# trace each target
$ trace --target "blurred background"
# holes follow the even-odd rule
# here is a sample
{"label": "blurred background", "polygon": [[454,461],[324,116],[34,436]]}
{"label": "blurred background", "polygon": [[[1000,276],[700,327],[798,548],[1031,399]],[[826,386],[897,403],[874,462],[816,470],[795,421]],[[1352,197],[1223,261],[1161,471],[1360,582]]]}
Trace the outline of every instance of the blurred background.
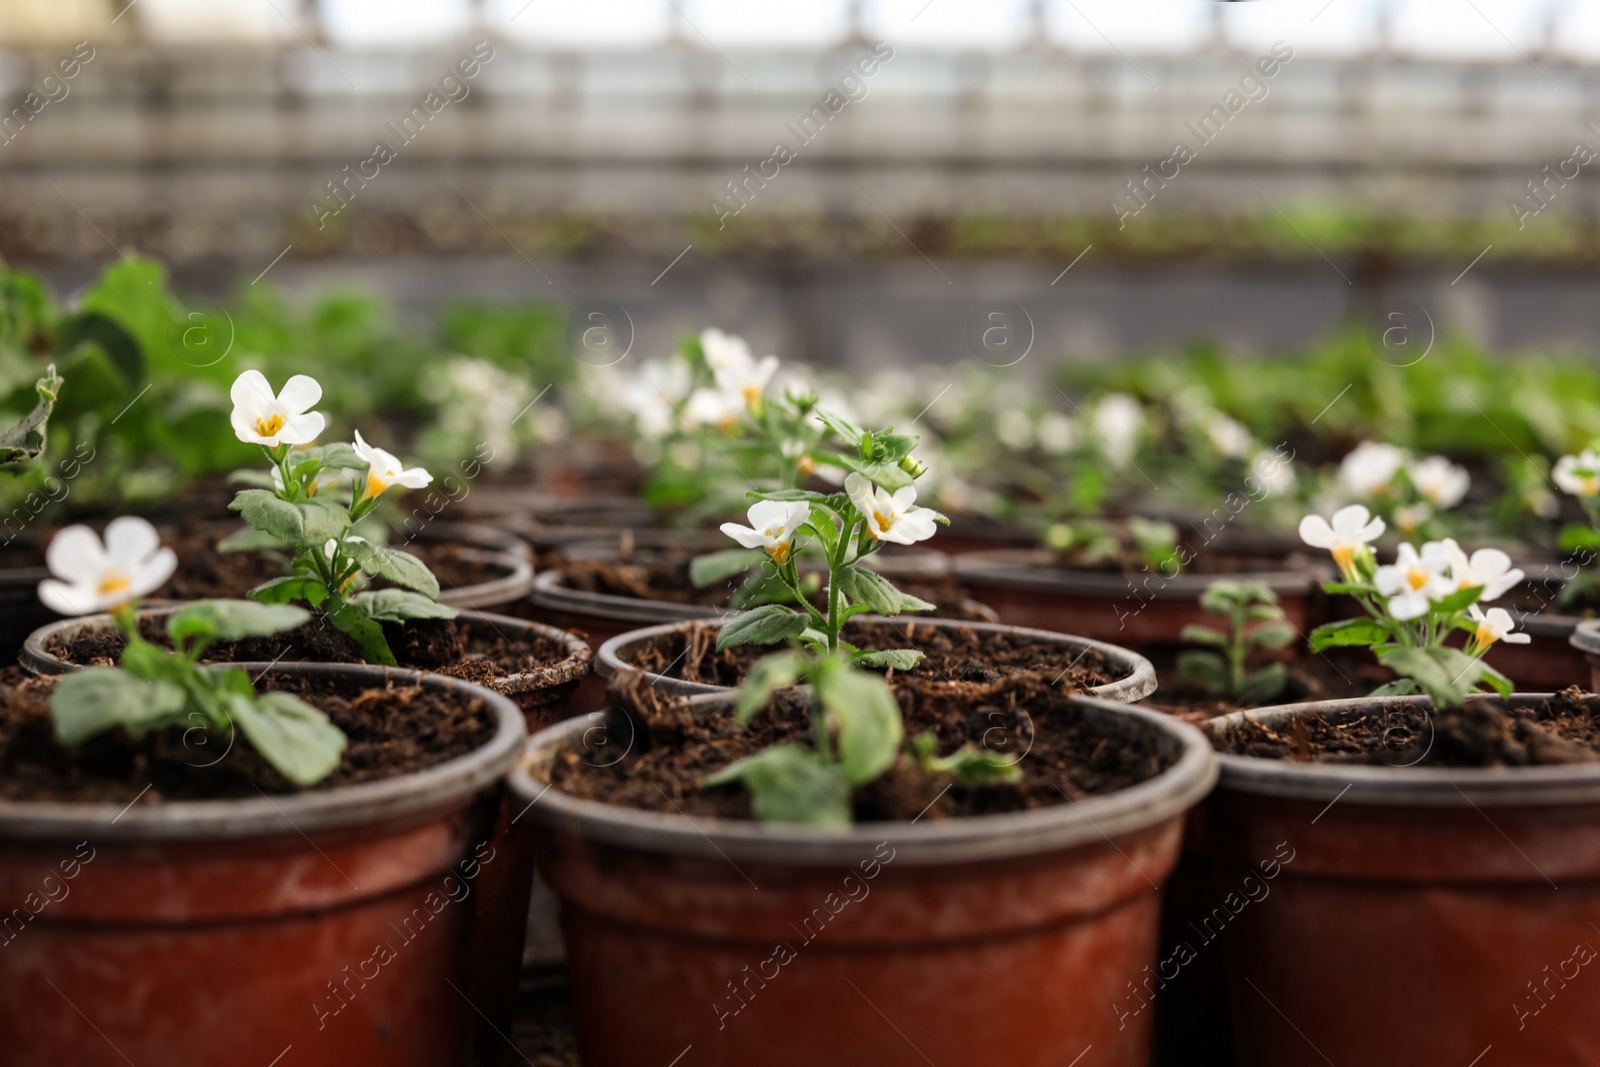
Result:
{"label": "blurred background", "polygon": [[1035,357],[1101,360],[1204,340],[1244,353],[1297,349],[1350,321],[1464,338],[1493,352],[1593,347],[1600,336],[1595,177],[1600,138],[1600,0],[1323,0],[1232,4],[1058,0],[819,0],[805,5],[691,0],[0,0],[0,257],[70,295],[126,256],[164,261],[178,294],[219,301],[274,286],[292,302],[344,286],[380,295],[403,320],[430,321],[457,299],[553,301],[558,319],[593,304],[648,355],[713,322],[789,359],[854,367],[969,361],[984,354],[971,326],[997,300]]}

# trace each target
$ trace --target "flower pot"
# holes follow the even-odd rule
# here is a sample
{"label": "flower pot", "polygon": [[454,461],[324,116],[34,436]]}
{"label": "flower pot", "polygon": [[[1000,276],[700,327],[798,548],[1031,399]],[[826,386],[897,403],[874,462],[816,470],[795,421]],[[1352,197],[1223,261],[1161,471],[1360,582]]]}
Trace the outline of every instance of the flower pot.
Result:
{"label": "flower pot", "polygon": [[34,540],[25,536],[7,548],[6,566],[0,568],[0,659],[11,662],[30,632],[58,617],[38,600],[37,591],[38,584],[51,575],[44,563],[42,551]]}
{"label": "flower pot", "polygon": [[[949,629],[968,629],[981,633],[1007,634],[1033,638],[1044,643],[1060,646],[1060,664],[1063,669],[1090,650],[1100,653],[1117,679],[1111,683],[1089,688],[1088,695],[1113,702],[1134,703],[1156,691],[1157,681],[1153,666],[1143,657],[1124,648],[1083,638],[992,623],[979,623],[933,617],[903,616],[893,620],[867,615],[858,621],[903,629],[909,625]],[[665,640],[676,644],[684,642],[695,629],[719,630],[724,620],[717,619],[659,624],[627,632],[607,640],[597,652],[594,675],[605,680],[621,669],[638,669],[636,657],[640,650],[651,643]],[[725,687],[691,681],[646,671],[652,687],[669,694],[690,695],[727,691]]]}
{"label": "flower pot", "polygon": [[[531,601],[535,617],[548,624],[584,634],[596,650],[615,637],[643,627],[660,624],[726,618],[729,608],[705,603],[690,603],[593,592],[571,588],[558,563],[542,571],[535,580]],[[898,582],[936,581],[952,573],[948,558],[937,551],[913,551],[873,557],[873,567]],[[634,551],[620,552],[614,541],[567,546],[563,558],[595,562],[610,562],[634,557]],[[574,715],[599,709],[605,702],[605,678],[593,676],[583,684],[572,702]],[[636,557],[642,562],[658,561],[687,568],[689,553],[665,551],[656,554],[647,548]],[[966,600],[961,609],[983,615],[986,620],[993,617],[986,606]],[[725,548],[729,541],[719,535],[719,547]]]}
{"label": "flower pot", "polygon": [[1277,594],[1285,619],[1304,634],[1314,625],[1313,604],[1322,595],[1320,583],[1333,577],[1332,569],[1310,561],[1289,561],[1254,571],[1242,569],[1225,573],[1182,572],[1170,580],[1153,571],[1136,577],[1115,573],[1053,567],[1048,551],[1006,551],[969,553],[954,558],[955,575],[979,599],[995,608],[1003,622],[1120,643],[1138,649],[1151,645],[1179,645],[1185,625],[1215,622],[1200,608],[1199,599],[1209,585],[1220,577],[1250,583]]}
{"label": "flower pot", "polygon": [[[1212,925],[1225,931],[1240,1067],[1326,1067],[1327,1063],[1391,1067],[1498,1062],[1552,1066],[1600,1063],[1600,981],[1574,963],[1575,947],[1600,944],[1600,763],[1514,768],[1393,767],[1281,761],[1220,754],[1221,779],[1205,808],[1209,842],[1216,858],[1218,895],[1232,892],[1239,908],[1227,907]],[[1207,724],[1213,738],[1225,739],[1249,717],[1284,730],[1297,718],[1320,716],[1342,722],[1380,708],[1428,708],[1426,697],[1392,697],[1318,702],[1238,713]],[[1543,698],[1521,693],[1509,703],[1524,706]],[[1263,879],[1264,863],[1277,865],[1275,878]]]}
{"label": "flower pot", "polygon": [[[1160,883],[1175,860],[1183,812],[1210,789],[1213,760],[1196,729],[1141,709],[1080,696],[1072,702],[1103,737],[1146,737],[1162,751],[1167,769],[1131,788],[1070,804],[998,815],[863,825],[833,832],[643,811],[576,799],[545,784],[553,760],[581,748],[588,718],[557,725],[534,737],[511,786],[531,806],[523,823],[536,836],[541,871],[561,898],[580,1049],[586,1067],[622,1067],[687,1060],[710,1067],[881,1067],[886,1064],[1004,1064],[1008,1067],[1063,1067],[1086,1053],[1104,1067],[1144,1067],[1149,1028],[1119,1025],[1111,1006],[1154,956]],[[693,698],[700,709],[727,708],[728,693]]]}
{"label": "flower pot", "polygon": [[25,906],[20,922],[9,911],[0,958],[0,1025],[7,1064],[24,1067],[226,1062],[320,1064],[436,1065],[467,1062],[471,1028],[472,898],[491,891],[485,879],[505,861],[487,845],[501,780],[527,737],[521,715],[509,700],[455,679],[364,666],[281,664],[271,669],[276,676],[348,679],[358,687],[417,685],[487,702],[496,732],[477,750],[413,773],[348,786],[258,798],[132,804],[0,802],[0,900]]}
{"label": "flower pot", "polygon": [[1518,630],[1529,634],[1533,640],[1526,644],[1495,643],[1485,657],[1487,662],[1512,680],[1519,689],[1531,692],[1558,691],[1572,685],[1590,685],[1590,668],[1581,646],[1577,645],[1576,631],[1583,620],[1576,616],[1540,612],[1527,614],[1512,610]]}

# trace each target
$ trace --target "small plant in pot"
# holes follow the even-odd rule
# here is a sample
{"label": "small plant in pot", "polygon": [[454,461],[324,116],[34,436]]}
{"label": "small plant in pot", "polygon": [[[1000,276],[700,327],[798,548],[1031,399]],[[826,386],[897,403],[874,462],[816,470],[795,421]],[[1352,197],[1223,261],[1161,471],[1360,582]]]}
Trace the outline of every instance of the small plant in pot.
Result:
{"label": "small plant in pot", "polygon": [[[917,504],[916,481],[927,469],[913,454],[918,438],[887,430],[869,431],[826,409],[817,409],[816,416],[829,432],[831,442],[814,447],[817,462],[845,470],[843,492],[828,493],[804,489],[752,490],[748,524],[724,523],[721,530],[742,547],[721,555],[735,568],[759,567],[763,582],[772,592],[766,601],[720,621],[649,627],[621,635],[602,645],[600,672],[631,666],[654,672],[669,690],[695,692],[738,685],[755,666],[751,647],[793,642],[812,651],[842,656],[850,662],[934,685],[949,685],[976,660],[992,672],[1045,670],[1077,687],[1106,687],[1099,694],[1114,699],[1136,699],[1150,692],[1148,663],[1126,651],[1073,637],[954,620],[896,621],[900,615],[933,611],[934,604],[906,593],[872,563],[886,545],[915,545],[931,540],[945,516]],[[807,551],[821,557],[823,572],[807,574],[798,562]]]}
{"label": "small plant in pot", "polygon": [[1600,869],[1593,846],[1600,838],[1600,701],[1573,686],[1555,694],[1514,694],[1511,682],[1482,658],[1493,646],[1527,641],[1504,608],[1489,605],[1522,579],[1503,552],[1486,549],[1467,555],[1450,540],[1399,546],[1393,561],[1380,566],[1369,544],[1382,530],[1381,522],[1336,515],[1331,523],[1313,515],[1301,525],[1308,542],[1330,550],[1342,573],[1329,589],[1361,604],[1364,616],[1322,626],[1311,635],[1312,648],[1368,647],[1397,678],[1367,698],[1302,703],[1237,713],[1207,723],[1222,766],[1221,782],[1206,806],[1207,837],[1217,857],[1217,886],[1238,886],[1279,846],[1281,871],[1267,896],[1236,915],[1224,913],[1240,1062],[1248,1067],[1310,1061],[1308,1057],[1389,1067],[1438,1060],[1470,1062],[1490,1048],[1519,1062],[1577,1063],[1600,1054],[1592,1023],[1593,997],[1563,981],[1543,994],[1540,975],[1597,937],[1591,923],[1600,908]]}
{"label": "small plant in pot", "polygon": [[[302,664],[200,665],[206,646],[214,640],[279,634],[306,621],[303,608],[246,601],[191,602],[166,616],[170,649],[144,639],[135,601],[166,581],[177,561],[145,520],[125,516],[109,524],[103,541],[85,526],[62,530],[47,551],[54,577],[40,584],[39,596],[59,613],[108,610],[124,634],[120,667],[97,667],[57,677],[31,677],[13,667],[0,675],[0,888],[20,904],[0,931],[0,1025],[15,1063],[114,1063],[280,1056],[287,1044],[311,1064],[466,1062],[473,1017],[461,999],[436,995],[447,981],[477,993],[466,964],[487,897],[510,859],[492,837],[499,782],[526,738],[521,713],[507,699],[459,680],[365,666]],[[195,975],[205,975],[205,1003],[230,1025],[194,1025]]]}

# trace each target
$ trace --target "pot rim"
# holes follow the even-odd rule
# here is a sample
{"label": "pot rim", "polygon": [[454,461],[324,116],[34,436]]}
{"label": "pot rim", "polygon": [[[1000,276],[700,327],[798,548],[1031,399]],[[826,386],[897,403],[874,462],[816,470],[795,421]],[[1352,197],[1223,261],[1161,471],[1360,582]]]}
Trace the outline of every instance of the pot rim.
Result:
{"label": "pot rim", "polygon": [[[925,865],[988,861],[1058,851],[1105,842],[1178,818],[1209,793],[1217,778],[1216,758],[1205,738],[1195,727],[1137,706],[1077,695],[1069,698],[1115,730],[1154,731],[1167,738],[1176,759],[1154,778],[1117,792],[1045,808],[924,822],[867,823],[836,831],[713,817],[695,817],[641,810],[572,797],[533,775],[535,769],[603,723],[606,711],[595,712],[550,726],[531,737],[508,780],[525,805],[521,811],[542,827],[610,845],[663,854],[804,867],[851,865],[882,842],[894,847],[896,864]],[[737,698],[730,691],[691,697],[690,704],[704,710],[730,704]]]}
{"label": "pot rim", "polygon": [[[510,695],[539,690],[581,679],[592,667],[592,653],[587,642],[576,635],[544,623],[492,613],[464,610],[458,612],[458,619],[490,627],[498,632],[503,627],[519,630],[530,630],[540,635],[560,642],[567,654],[564,658],[538,670],[518,672],[496,680],[493,688],[499,693]],[[29,635],[18,654],[18,663],[33,674],[56,675],[84,669],[83,665],[71,663],[48,651],[45,645],[53,637],[83,628],[113,628],[117,624],[109,613],[60,619],[39,628]],[[179,602],[139,608],[137,616],[161,618],[185,606]],[[414,668],[384,668],[426,674],[434,673]],[[315,664],[321,666],[377,666],[368,664]],[[297,664],[311,661],[285,661]]]}
{"label": "pot rim", "polygon": [[[1576,649],[1587,654],[1600,655],[1600,619],[1591,619],[1585,620],[1574,617],[1564,617],[1572,620],[1573,628],[1569,638],[1569,644]],[[1523,621],[1525,626],[1538,616],[1534,615]]]}
{"label": "pot rim", "polygon": [[535,576],[531,548],[514,534],[486,523],[431,521],[417,532],[415,539],[462,546],[464,557],[475,562],[497,564],[508,572],[500,577],[464,587],[451,585],[447,590],[441,590],[439,601],[452,606],[473,609],[480,603],[491,606],[509,603],[525,597],[532,589]]}
{"label": "pot rim", "polygon": [[496,720],[495,734],[480,748],[419,771],[330,790],[246,799],[171,801],[139,808],[129,804],[0,801],[0,840],[83,839],[123,842],[199,842],[299,834],[388,821],[435,809],[494,784],[517,762],[527,736],[522,712],[503,694],[455,678],[405,669],[342,664],[290,663],[234,663],[259,678],[267,674],[326,676],[352,675],[370,680],[370,688],[403,684],[443,689],[484,699]]}
{"label": "pot rim", "polygon": [[[1042,555],[1039,549],[996,549],[961,554],[953,558],[953,571],[958,580],[975,587],[985,585],[1078,596],[1123,597],[1135,591],[1128,576],[1116,573],[1041,566],[1028,561]],[[1308,559],[1302,566],[1286,566],[1235,575],[1180,573],[1172,579],[1162,578],[1159,587],[1139,590],[1140,595],[1155,599],[1195,599],[1219,578],[1242,578],[1280,594],[1310,593],[1332,574],[1317,561]]]}
{"label": "pot rim", "polygon": [[[1220,774],[1218,788],[1256,795],[1344,804],[1446,808],[1574,805],[1600,803],[1600,763],[1514,768],[1394,767],[1282,761],[1217,752]],[[1210,720],[1202,727],[1208,739],[1246,720],[1272,724],[1303,715],[1353,716],[1377,703],[1433,708],[1427,696],[1388,696],[1304,702],[1244,710]],[[1512,693],[1511,706],[1523,706],[1551,698],[1550,693]]]}
{"label": "pot rim", "polygon": [[[988,632],[1005,631],[1099,652],[1112,664],[1126,667],[1129,673],[1112,682],[1087,689],[1087,695],[1121,703],[1134,703],[1156,692],[1158,681],[1153,665],[1147,658],[1129,649],[1095,639],[1000,623],[974,622],[928,616],[913,615],[904,618],[906,622],[945,628],[965,628]],[[606,640],[597,651],[594,669],[597,675],[607,679],[621,669],[638,669],[623,659],[622,650],[628,646],[696,625],[720,628],[726,620],[725,616],[708,620],[690,620],[659,624],[629,631]],[[687,695],[728,692],[730,688],[686,681],[651,672],[643,672],[667,691]],[[896,619],[867,614],[851,621],[897,625]]]}

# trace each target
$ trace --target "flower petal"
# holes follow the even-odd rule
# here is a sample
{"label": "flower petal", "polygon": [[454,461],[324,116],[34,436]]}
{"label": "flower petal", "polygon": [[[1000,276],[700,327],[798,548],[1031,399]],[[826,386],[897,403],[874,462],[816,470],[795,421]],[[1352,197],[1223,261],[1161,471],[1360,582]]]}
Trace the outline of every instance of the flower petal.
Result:
{"label": "flower petal", "polygon": [[1329,549],[1335,544],[1335,532],[1326,519],[1319,515],[1312,514],[1304,517],[1299,524],[1299,535],[1304,543],[1316,548]]}
{"label": "flower petal", "polygon": [[870,520],[872,513],[877,510],[876,489],[869,479],[857,472],[852,472],[846,477],[845,485],[846,493],[856,509]]}
{"label": "flower petal", "polygon": [[67,581],[98,582],[108,563],[108,557],[100,539],[87,525],[75,525],[61,530],[51,541],[46,552],[46,564],[52,574]]}
{"label": "flower petal", "polygon": [[161,588],[171,577],[176,570],[178,559],[174,549],[163,547],[132,576],[132,584],[123,596],[130,599],[144,596]]}
{"label": "flower petal", "polygon": [[758,531],[732,522],[726,522],[719,527],[723,533],[745,548],[762,548],[768,544],[768,539]]}
{"label": "flower petal", "polygon": [[230,389],[230,398],[235,408],[244,410],[252,420],[256,414],[262,412],[273,404],[276,398],[269,382],[260,371],[252,369],[243,372],[236,378]]}
{"label": "flower petal", "polygon": [[307,412],[321,400],[323,393],[320,383],[309,375],[298,374],[289,378],[278,397],[278,402],[286,413],[299,414]]}
{"label": "flower petal", "polygon": [[109,564],[131,578],[161,547],[160,536],[154,527],[145,519],[135,516],[123,516],[113,520],[106,528],[104,538],[105,554]]}
{"label": "flower petal", "polygon": [[40,600],[46,607],[60,615],[69,616],[92,614],[106,606],[100,602],[92,587],[53,579],[47,579],[40,582],[37,592]]}
{"label": "flower petal", "polygon": [[325,417],[317,411],[289,416],[277,435],[278,442],[294,445],[307,444],[315,440],[324,430],[326,423]]}

